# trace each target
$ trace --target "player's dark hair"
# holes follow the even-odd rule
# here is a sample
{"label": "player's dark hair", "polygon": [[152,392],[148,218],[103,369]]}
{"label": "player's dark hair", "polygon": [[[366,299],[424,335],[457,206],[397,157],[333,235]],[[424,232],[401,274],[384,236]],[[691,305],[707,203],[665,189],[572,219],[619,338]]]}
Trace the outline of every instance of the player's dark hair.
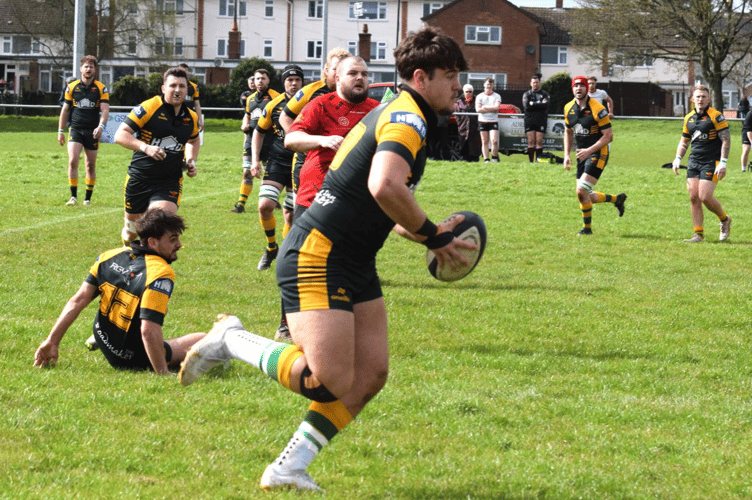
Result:
{"label": "player's dark hair", "polygon": [[179,67],[174,67],[176,68],[171,68],[166,71],[163,76],[163,82],[167,80],[167,78],[171,76],[179,78],[185,78],[188,83],[188,75],[184,70]]}
{"label": "player's dark hair", "polygon": [[178,68],[185,69],[183,70],[188,71],[190,69],[188,65],[186,63],[182,63],[178,65]]}
{"label": "player's dark hair", "polygon": [[84,56],[83,56],[80,62],[81,66],[85,64],[85,63],[89,63],[93,65],[94,67],[98,67],[98,62],[95,56],[91,55],[86,55]]}
{"label": "player's dark hair", "polygon": [[409,33],[407,37],[394,51],[395,61],[400,78],[405,81],[412,81],[415,70],[423,69],[431,80],[435,69],[466,71],[469,67],[460,47],[454,40],[437,28],[433,27],[426,27],[417,31]]}
{"label": "player's dark hair", "polygon": [[269,72],[265,69],[263,68],[259,68],[254,71],[254,77],[256,73],[260,73],[266,76],[268,77],[266,78],[270,78]]}
{"label": "player's dark hair", "polygon": [[136,227],[137,233],[143,244],[151,237],[158,239],[168,232],[176,232],[181,235],[186,228],[184,219],[176,214],[158,208],[154,208],[148,210],[140,220],[136,222]]}

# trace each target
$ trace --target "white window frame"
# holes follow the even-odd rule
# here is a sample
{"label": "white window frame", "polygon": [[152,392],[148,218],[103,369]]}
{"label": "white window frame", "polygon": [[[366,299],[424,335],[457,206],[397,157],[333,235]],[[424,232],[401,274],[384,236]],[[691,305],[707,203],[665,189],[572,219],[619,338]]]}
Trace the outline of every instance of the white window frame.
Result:
{"label": "white window frame", "polygon": [[[184,53],[184,41],[183,37],[168,37],[158,37],[155,41],[154,51],[157,55],[169,57],[172,56],[182,56]],[[162,45],[162,50],[158,52],[157,46],[160,41]]]}
{"label": "white window frame", "polygon": [[347,49],[350,54],[357,56],[359,56],[359,46],[358,41],[348,41],[347,44]]}
{"label": "white window frame", "polygon": [[387,42],[381,41],[371,41],[370,53],[371,61],[387,61]]}
{"label": "white window frame", "polygon": [[313,60],[321,60],[323,52],[323,44],[321,40],[306,40],[306,59]]}
{"label": "white window frame", "polygon": [[485,80],[490,77],[494,79],[494,89],[506,89],[507,85],[507,75],[504,73],[482,73],[472,72],[470,73],[461,73],[459,76],[459,80],[463,85],[469,83],[476,88],[482,88]]}
{"label": "white window frame", "polygon": [[[307,6],[307,19],[323,19],[323,0],[308,0]],[[315,5],[315,15],[313,16],[310,15],[312,4]]]}
{"label": "white window frame", "polygon": [[[217,46],[217,58],[229,58],[229,38],[218,38],[216,48]],[[245,41],[241,37],[240,44],[240,56],[245,58]]]}
{"label": "white window frame", "polygon": [[448,4],[444,2],[423,2],[423,18],[439,10]]}
{"label": "white window frame", "polygon": [[[384,21],[388,20],[388,13],[387,2],[377,1],[350,1],[348,5],[348,16],[349,20],[366,21]],[[363,15],[362,8],[363,4],[375,4],[375,9],[376,17],[364,17]],[[360,8],[361,12],[359,16],[356,15],[357,4],[360,4]]]}
{"label": "white window frame", "polygon": [[[219,0],[218,7],[218,13],[219,17],[234,17],[234,0]],[[238,17],[242,18],[247,17],[247,2],[242,0],[238,1],[239,7]]]}
{"label": "white window frame", "polygon": [[[138,50],[138,42],[137,37],[133,35],[129,35],[128,37],[128,41],[126,47],[126,54],[134,55],[137,54]],[[132,46],[133,50],[130,50]]]}
{"label": "white window frame", "polygon": [[12,44],[13,46],[12,36],[7,35],[9,36],[3,36],[2,43],[2,54],[12,54]]}
{"label": "white window frame", "polygon": [[265,0],[264,13],[264,18],[269,19],[274,18],[275,1],[273,0]]}
{"label": "white window frame", "polygon": [[109,87],[112,82],[112,66],[100,66],[98,74],[99,74],[99,80],[104,84]]}
{"label": "white window frame", "polygon": [[182,16],[184,13],[184,0],[157,0],[158,7],[161,7],[162,11],[166,13],[173,13]]}
{"label": "white window frame", "polygon": [[[274,55],[273,45],[273,39],[264,39],[262,42],[262,58],[267,59],[273,59]],[[268,48],[268,53],[267,51]]]}
{"label": "white window frame", "polygon": [[549,62],[544,62],[541,57],[540,64],[549,66],[560,65],[566,65],[568,60],[568,50],[566,46],[550,46],[542,46],[540,50],[542,56],[545,47],[546,49],[556,48],[557,53],[556,54],[557,62],[553,63]]}
{"label": "white window frame", "polygon": [[[502,45],[502,26],[465,25],[465,43],[468,44],[493,45]],[[498,40],[492,40],[495,32],[497,32]],[[484,36],[478,36],[480,35],[486,35]]]}

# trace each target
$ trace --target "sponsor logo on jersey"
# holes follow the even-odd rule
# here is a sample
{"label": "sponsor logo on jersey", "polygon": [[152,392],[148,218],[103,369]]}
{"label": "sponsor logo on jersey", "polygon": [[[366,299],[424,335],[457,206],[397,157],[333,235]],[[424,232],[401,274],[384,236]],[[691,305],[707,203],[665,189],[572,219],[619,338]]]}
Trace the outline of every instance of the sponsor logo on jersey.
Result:
{"label": "sponsor logo on jersey", "polygon": [[295,94],[294,99],[299,101],[303,98],[304,94],[304,91],[301,89]]}
{"label": "sponsor logo on jersey", "polygon": [[123,275],[127,274],[130,270],[130,268],[127,269],[114,262],[111,262],[109,268],[114,271],[118,273]]}
{"label": "sponsor logo on jersey", "polygon": [[392,112],[390,116],[390,123],[407,125],[411,127],[417,132],[421,139],[425,139],[427,128],[424,120],[418,115],[412,112],[400,111]]}
{"label": "sponsor logo on jersey", "polygon": [[348,127],[350,122],[349,123],[349,119],[345,116],[343,116],[338,118],[338,124],[343,127]]}
{"label": "sponsor logo on jersey", "polygon": [[608,112],[605,108],[598,113],[598,118],[601,119],[606,118],[604,117],[608,116]]}
{"label": "sponsor logo on jersey", "polygon": [[346,295],[346,290],[342,288],[338,288],[337,293],[339,295],[332,295],[329,297],[333,300],[336,300],[346,302],[350,302],[350,298]]}
{"label": "sponsor logo on jersey", "polygon": [[160,147],[168,151],[179,152],[183,150],[183,146],[175,136],[169,136],[163,138],[154,140],[153,145]]}
{"label": "sponsor logo on jersey", "polygon": [[336,197],[328,190],[324,190],[318,192],[315,197],[314,202],[324,206],[334,203],[336,201]]}
{"label": "sponsor logo on jersey", "polygon": [[163,293],[169,297],[171,295],[173,288],[173,283],[170,279],[166,278],[159,278],[151,283],[148,288],[151,290],[157,291]]}
{"label": "sponsor logo on jersey", "polygon": [[140,105],[136,107],[135,107],[132,112],[136,117],[141,118],[145,116],[146,114],[146,110]]}
{"label": "sponsor logo on jersey", "polygon": [[85,98],[77,102],[77,107],[82,108],[92,108],[96,107],[96,103],[87,98]]}

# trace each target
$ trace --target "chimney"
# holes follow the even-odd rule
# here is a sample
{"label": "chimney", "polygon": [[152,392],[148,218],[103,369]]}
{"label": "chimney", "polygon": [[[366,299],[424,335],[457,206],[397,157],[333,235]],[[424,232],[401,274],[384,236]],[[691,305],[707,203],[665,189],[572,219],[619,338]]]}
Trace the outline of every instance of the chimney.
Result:
{"label": "chimney", "polygon": [[372,35],[368,31],[368,25],[364,23],[363,28],[363,32],[359,34],[358,51],[358,55],[366,62],[370,62],[371,39]]}
{"label": "chimney", "polygon": [[563,0],[556,0],[556,8],[558,9],[562,9],[563,7]]}

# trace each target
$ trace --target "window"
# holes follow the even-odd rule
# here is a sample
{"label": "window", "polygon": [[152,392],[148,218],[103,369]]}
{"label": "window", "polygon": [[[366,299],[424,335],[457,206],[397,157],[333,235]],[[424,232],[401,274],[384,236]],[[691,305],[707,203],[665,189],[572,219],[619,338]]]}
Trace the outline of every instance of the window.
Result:
{"label": "window", "polygon": [[137,50],[137,40],[136,36],[129,36],[128,38],[127,51],[128,54],[136,54]]}
{"label": "window", "polygon": [[106,17],[110,16],[110,0],[95,0],[94,5],[95,10],[99,16],[103,16]]}
{"label": "window", "polygon": [[46,92],[51,92],[51,75],[49,69],[44,69],[39,71],[39,90]]}
{"label": "window", "polygon": [[[229,57],[228,51],[229,51],[229,39],[218,39],[217,48],[217,57]],[[245,56],[245,40],[240,39],[240,56],[243,57]]]}
{"label": "window", "polygon": [[463,84],[468,83],[472,85],[476,88],[482,89],[485,81],[489,77],[494,79],[494,90],[506,89],[507,75],[502,73],[461,73],[459,76],[460,83]]}
{"label": "window", "polygon": [[107,67],[101,66],[99,69],[99,80],[104,84],[109,87],[112,82],[112,67]]}
{"label": "window", "polygon": [[126,11],[130,14],[136,14],[138,13],[138,9],[136,3],[132,3],[134,2],[127,4]]}
{"label": "window", "polygon": [[204,84],[206,83],[206,68],[198,67],[194,67],[192,71],[192,77],[196,78],[197,79],[199,83]]}
{"label": "window", "polygon": [[274,16],[274,0],[265,0],[265,10],[264,17],[267,18],[273,18]]}
{"label": "window", "polygon": [[356,41],[349,41],[348,44],[347,49],[350,54],[355,55],[359,55],[358,52],[358,42]]}
{"label": "window", "polygon": [[541,64],[556,65],[563,65],[567,64],[567,47],[563,46],[541,46],[540,52],[541,54]]}
{"label": "window", "polygon": [[12,52],[12,37],[10,36],[3,36],[2,53],[7,54],[13,53]]}
{"label": "window", "polygon": [[372,61],[382,61],[386,60],[387,44],[386,42],[371,42],[370,57]]}
{"label": "window", "polygon": [[273,57],[273,40],[268,39],[264,39],[266,40],[263,40],[263,58],[272,59]]}
{"label": "window", "polygon": [[322,41],[318,40],[308,40],[307,43],[307,50],[306,57],[309,59],[321,59],[322,55],[323,47]]}
{"label": "window", "polygon": [[[234,0],[219,0],[219,16],[234,17]],[[238,1],[238,14],[241,18],[246,16],[246,1]]]}
{"label": "window", "polygon": [[159,55],[170,56],[183,56],[183,37],[177,37],[173,38],[169,37],[158,37],[155,42],[155,53]]}
{"label": "window", "polygon": [[472,44],[484,44],[501,45],[501,26],[475,26],[469,25],[465,27],[465,42]]}
{"label": "window", "polygon": [[157,5],[158,9],[167,13],[174,13],[182,16],[184,9],[183,0],[157,0]]}
{"label": "window", "polygon": [[423,4],[423,18],[442,8],[447,4],[440,2],[434,2],[430,3],[428,2]]}
{"label": "window", "polygon": [[364,1],[362,2],[349,2],[349,19],[385,20],[387,11],[387,2],[382,2]]}
{"label": "window", "polygon": [[308,18],[323,19],[323,0],[308,0]]}
{"label": "window", "polygon": [[654,59],[651,53],[646,51],[646,52],[634,54],[615,54],[613,64],[617,66],[627,67],[642,68],[652,67]]}

